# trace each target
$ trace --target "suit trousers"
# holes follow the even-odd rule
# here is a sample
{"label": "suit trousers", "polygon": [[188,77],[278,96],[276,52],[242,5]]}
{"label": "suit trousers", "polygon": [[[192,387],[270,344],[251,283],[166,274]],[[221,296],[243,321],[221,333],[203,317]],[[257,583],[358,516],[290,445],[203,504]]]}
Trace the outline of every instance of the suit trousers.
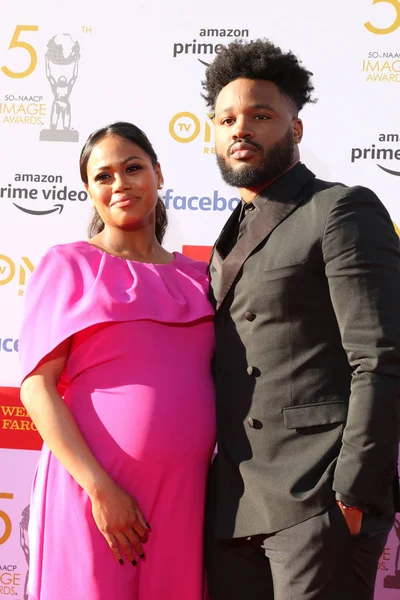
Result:
{"label": "suit trousers", "polygon": [[206,563],[210,600],[310,600],[373,600],[378,561],[383,550],[394,519],[389,517],[364,515],[361,533],[355,536],[351,535],[341,512],[336,503],[326,511],[296,525],[269,535],[262,534],[247,538],[216,540],[206,533]]}

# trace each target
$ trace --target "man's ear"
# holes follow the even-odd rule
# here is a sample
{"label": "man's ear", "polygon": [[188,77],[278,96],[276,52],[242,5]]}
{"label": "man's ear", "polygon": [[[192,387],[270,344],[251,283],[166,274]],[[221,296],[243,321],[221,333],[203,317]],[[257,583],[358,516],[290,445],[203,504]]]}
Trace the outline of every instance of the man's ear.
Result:
{"label": "man's ear", "polygon": [[302,141],[303,133],[303,125],[302,120],[297,117],[293,119],[292,123],[293,137],[296,144],[298,144]]}

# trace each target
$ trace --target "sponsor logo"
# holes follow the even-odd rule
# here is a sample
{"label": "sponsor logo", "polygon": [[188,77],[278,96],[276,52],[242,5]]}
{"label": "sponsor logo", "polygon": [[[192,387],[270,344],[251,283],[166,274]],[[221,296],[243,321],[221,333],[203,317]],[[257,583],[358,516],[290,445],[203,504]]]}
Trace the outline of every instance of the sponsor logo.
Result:
{"label": "sponsor logo", "polygon": [[211,211],[224,211],[226,210],[233,211],[240,202],[240,198],[236,197],[226,198],[219,194],[218,190],[214,190],[210,196],[181,195],[175,194],[174,189],[167,189],[163,198],[167,210],[172,210]]}
{"label": "sponsor logo", "polygon": [[[84,190],[75,190],[64,184],[62,175],[46,174],[15,173],[13,177],[14,182],[0,188],[0,199],[10,200],[17,209],[29,215],[42,216],[56,213],[61,214],[67,202],[85,202],[88,198],[88,193]],[[35,186],[36,183],[40,183],[40,186]]]}
{"label": "sponsor logo", "polygon": [[[36,37],[39,27],[35,25],[17,25],[11,37],[8,49],[10,54],[7,58],[7,63],[1,67],[1,73],[12,80],[29,77],[33,73],[37,66],[38,58],[36,50],[32,42]],[[0,102],[0,123],[12,125],[43,125],[47,112],[47,106],[43,99],[43,94],[32,90],[24,93],[9,93],[5,95],[2,102]],[[14,49],[18,49],[18,52],[13,52]]]}
{"label": "sponsor logo", "polygon": [[24,555],[27,565],[27,572],[25,576],[24,595],[24,600],[29,600],[29,596],[27,586],[28,586],[30,557],[29,538],[28,534],[28,530],[30,515],[30,505],[27,505],[23,510],[21,515],[21,519],[19,524],[20,534],[20,543],[21,549]]}
{"label": "sponsor logo", "polygon": [[[23,600],[28,600],[27,583],[27,578],[25,575],[25,583],[23,583],[23,576],[20,567],[12,562],[8,562],[4,555],[4,550],[2,550],[3,558],[0,564],[0,595],[17,597]],[[14,494],[10,493],[0,492],[0,547],[5,544],[10,540],[14,528],[14,524],[9,514],[10,508],[10,501],[14,501]],[[29,546],[27,529],[29,521],[29,504],[22,512],[19,524],[19,541],[26,560],[29,558]]]}
{"label": "sponsor logo", "polygon": [[365,81],[371,83],[400,83],[400,52],[369,52],[368,57],[362,61],[362,71],[365,75]]}
{"label": "sponsor logo", "polygon": [[[385,51],[371,51],[362,62],[362,71],[365,77],[365,81],[371,83],[400,83],[400,49],[399,47]],[[388,35],[397,31],[400,27],[400,0],[370,0],[371,5],[380,5],[371,10],[371,19],[364,23],[364,27],[372,34],[380,36],[384,35]]]}
{"label": "sponsor logo", "polygon": [[[23,583],[23,577],[18,566],[12,562],[6,561],[5,557],[0,563],[0,596],[17,596],[23,600],[28,600],[27,583],[27,573],[25,576],[25,583]],[[12,520],[9,514],[10,502],[14,500],[14,494],[0,492],[0,547],[7,542],[11,537],[14,527]],[[19,542],[27,563],[29,559],[29,542],[28,537],[29,509],[29,505],[23,509],[19,525]]]}
{"label": "sponsor logo", "polygon": [[2,448],[13,449],[18,449],[39,450],[42,445],[42,440],[26,410],[22,405],[20,399],[20,388],[0,387],[0,426],[1,444]]}
{"label": "sponsor logo", "polygon": [[186,144],[194,142],[202,146],[204,155],[215,155],[214,138],[214,123],[212,114],[208,113],[200,118],[194,113],[188,111],[184,111],[176,114],[172,117],[169,123],[169,132],[173,140],[181,144]]}
{"label": "sponsor logo", "polygon": [[[4,511],[0,509],[0,524],[2,520],[2,525],[0,528],[1,533],[0,537],[0,546],[8,541],[11,535],[12,529],[12,523],[10,518],[8,514]],[[18,568],[14,565],[10,564],[6,564],[5,565],[3,561],[0,565],[0,577],[4,572],[13,573]],[[0,492],[0,500],[13,500],[13,494],[9,493]],[[1,584],[1,578],[0,581]]]}
{"label": "sponsor logo", "polygon": [[0,594],[6,596],[18,596],[20,592],[19,591],[19,587],[21,584],[21,574],[18,572],[16,572],[18,566],[14,565],[4,565],[5,570],[2,569],[0,564]]}
{"label": "sponsor logo", "polygon": [[397,31],[400,27],[400,0],[370,0],[371,5],[387,5],[392,7],[395,12],[389,10],[384,6],[380,6],[375,9],[374,16],[374,22],[368,21],[364,24],[365,28],[371,33],[377,35],[387,35]]}
{"label": "sponsor logo", "polygon": [[353,147],[351,150],[351,162],[354,163],[360,161],[373,161],[381,170],[390,175],[396,176],[400,176],[400,148],[399,144],[400,140],[400,134],[392,133],[380,133],[376,142],[367,147]]}
{"label": "sponsor logo", "polygon": [[[71,94],[78,78],[80,55],[80,43],[68,33],[57,33],[48,39],[46,51],[44,57],[44,72],[52,94],[51,103],[47,104],[44,98],[47,94],[42,90],[28,90],[22,93],[11,90],[0,101],[0,123],[14,125],[33,125],[42,126],[39,136],[40,141],[79,142],[79,133],[73,128],[72,123]],[[9,44],[6,64],[1,67],[0,72],[11,80],[28,78],[36,69],[38,65],[38,59],[37,44],[39,32],[39,25],[17,25],[10,36],[11,40]],[[91,33],[91,27],[82,26],[81,32],[85,34]]]}
{"label": "sponsor logo", "polygon": [[56,34],[49,39],[45,56],[45,62],[46,76],[50,86],[53,95],[53,99],[50,116],[50,128],[41,130],[39,140],[44,141],[79,142],[79,133],[71,127],[71,106],[70,99],[72,91],[78,77],[78,69],[80,58],[80,47],[79,42],[75,40],[68,34]]}
{"label": "sponsor logo", "polygon": [[43,97],[37,95],[31,96],[21,95],[17,96],[11,95],[5,95],[3,102],[0,102],[0,115],[2,123],[7,124],[42,125],[46,114],[46,104],[42,103]]}
{"label": "sponsor logo", "polygon": [[0,338],[0,352],[4,352],[9,353],[18,352],[19,350],[18,343],[19,345],[19,339],[15,339],[7,337],[2,337],[4,338]]}
{"label": "sponsor logo", "polygon": [[23,296],[26,283],[29,276],[34,271],[34,266],[29,258],[25,256],[16,259],[0,253],[0,286],[2,286],[10,284],[18,286],[18,295]]}
{"label": "sponsor logo", "polygon": [[213,58],[215,54],[220,53],[226,44],[235,39],[243,39],[249,37],[249,29],[235,28],[222,29],[216,28],[199,29],[195,37],[189,42],[184,41],[174,42],[172,54],[173,58],[177,58],[185,56],[193,56],[197,57],[199,62],[208,67],[209,63],[198,56]]}

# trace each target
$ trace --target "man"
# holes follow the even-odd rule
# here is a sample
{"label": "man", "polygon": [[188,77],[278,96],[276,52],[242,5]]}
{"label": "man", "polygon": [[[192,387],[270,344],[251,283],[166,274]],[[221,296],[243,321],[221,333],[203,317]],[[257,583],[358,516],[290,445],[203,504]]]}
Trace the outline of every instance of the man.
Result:
{"label": "man", "polygon": [[208,508],[208,578],[211,600],[372,600],[378,560],[393,522],[398,496],[397,460],[399,437],[400,337],[400,265],[399,242],[387,210],[371,190],[320,181],[299,160],[299,147],[304,129],[298,113],[312,98],[313,87],[309,73],[292,53],[284,53],[266,40],[247,43],[234,42],[224,49],[207,69],[203,95],[215,115],[216,154],[224,181],[239,188],[242,200],[229,219],[215,245],[210,265],[212,297],[216,310],[215,325],[216,337],[215,378],[217,398],[218,455],[212,467]]}

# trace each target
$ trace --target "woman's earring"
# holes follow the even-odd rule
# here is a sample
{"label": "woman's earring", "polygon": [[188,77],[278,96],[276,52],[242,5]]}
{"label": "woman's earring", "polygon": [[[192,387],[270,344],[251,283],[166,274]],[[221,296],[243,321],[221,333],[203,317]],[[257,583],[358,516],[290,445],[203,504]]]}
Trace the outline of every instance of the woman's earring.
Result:
{"label": "woman's earring", "polygon": [[161,182],[158,187],[158,189],[162,189],[163,187],[163,182]]}

